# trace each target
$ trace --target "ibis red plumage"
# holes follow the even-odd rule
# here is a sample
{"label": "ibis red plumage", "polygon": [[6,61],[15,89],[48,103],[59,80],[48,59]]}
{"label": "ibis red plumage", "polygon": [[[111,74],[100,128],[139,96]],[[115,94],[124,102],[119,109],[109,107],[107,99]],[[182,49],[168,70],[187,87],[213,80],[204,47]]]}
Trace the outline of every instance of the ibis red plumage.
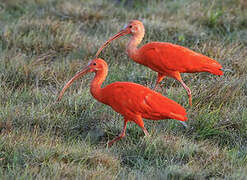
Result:
{"label": "ibis red plumage", "polygon": [[60,93],[58,99],[59,100],[61,99],[65,91],[73,82],[73,81],[90,72],[94,72],[95,76],[91,83],[90,87],[90,91],[92,95],[96,100],[112,107],[112,109],[119,113],[123,116],[124,120],[124,126],[122,131],[120,135],[116,138],[109,142],[108,145],[110,146],[116,141],[120,139],[125,136],[126,127],[128,122],[132,122],[136,123],[140,127],[141,127],[145,135],[149,135],[148,132],[144,126],[143,118],[151,120],[174,119],[181,121],[187,121],[186,110],[180,105],[174,101],[166,97],[161,94],[141,85],[135,83],[129,82],[115,82],[108,85],[103,88],[101,86],[107,75],[108,71],[108,66],[106,62],[102,59],[97,58],[91,61],[87,67],[83,69],[74,76],[64,87]]}
{"label": "ibis red plumage", "polygon": [[181,77],[180,73],[185,73],[208,72],[217,75],[223,75],[222,67],[217,61],[213,59],[193,51],[185,47],[165,42],[151,42],[146,44],[138,49],[137,47],[143,39],[145,32],[144,28],[143,23],[137,20],[133,20],[122,30],[112,37],[102,45],[96,54],[96,58],[104,48],[112,41],[124,35],[131,34],[132,36],[127,46],[127,53],[130,58],[136,62],[150,68],[158,73],[156,84],[154,89],[156,89],[158,85],[166,76],[171,77],[179,81],[187,92],[189,99],[190,106],[192,104],[192,97],[190,88],[184,83]]}

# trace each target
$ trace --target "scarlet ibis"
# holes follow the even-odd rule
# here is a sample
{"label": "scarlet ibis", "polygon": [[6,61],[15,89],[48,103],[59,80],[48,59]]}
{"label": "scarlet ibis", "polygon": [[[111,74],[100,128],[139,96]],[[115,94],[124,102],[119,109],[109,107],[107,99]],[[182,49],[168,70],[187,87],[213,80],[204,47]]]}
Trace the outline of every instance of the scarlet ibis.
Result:
{"label": "scarlet ibis", "polygon": [[184,83],[181,77],[180,73],[208,72],[217,75],[223,75],[222,66],[215,60],[184,47],[170,43],[164,42],[151,42],[146,44],[138,49],[137,47],[143,39],[145,32],[144,26],[141,21],[136,20],[132,20],[126,27],[108,40],[102,45],[96,54],[96,58],[105,47],[112,41],[124,35],[131,34],[132,36],[128,43],[127,48],[127,53],[130,58],[136,62],[150,68],[158,73],[156,84],[154,89],[156,89],[158,85],[166,76],[171,77],[179,81],[187,92],[189,100],[190,105],[192,105],[192,97],[190,88]]}
{"label": "scarlet ibis", "polygon": [[107,75],[108,71],[108,66],[106,62],[102,59],[97,58],[91,61],[87,67],[83,69],[74,76],[63,88],[59,95],[58,100],[61,99],[65,91],[72,83],[75,80],[89,72],[94,72],[95,76],[91,83],[90,87],[90,91],[93,97],[97,100],[107,105],[111,106],[114,110],[122,115],[124,119],[124,126],[122,131],[120,135],[116,138],[109,142],[108,145],[110,146],[116,141],[120,139],[125,136],[126,126],[127,128],[127,122],[131,121],[136,123],[140,127],[141,127],[146,136],[150,135],[144,126],[143,118],[151,120],[174,119],[181,121],[187,121],[186,110],[180,105],[174,101],[148,88],[138,84],[130,82],[115,82],[108,85],[103,88],[101,86]]}

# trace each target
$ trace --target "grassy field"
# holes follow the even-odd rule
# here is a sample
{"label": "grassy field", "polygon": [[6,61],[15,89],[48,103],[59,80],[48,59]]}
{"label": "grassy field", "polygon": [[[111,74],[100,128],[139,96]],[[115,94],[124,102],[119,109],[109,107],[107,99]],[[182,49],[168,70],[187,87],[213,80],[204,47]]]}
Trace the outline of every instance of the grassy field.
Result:
{"label": "grassy field", "polygon": [[[210,1],[198,0],[104,0],[1,0],[0,5],[0,142],[0,179],[239,179],[247,179],[247,2],[243,0],[214,0]],[[151,136],[145,138],[141,129],[133,123],[129,123],[126,137],[108,149],[105,144],[120,133],[123,125],[123,118],[109,107],[94,100],[90,94],[89,87],[93,74],[87,76],[73,84],[66,93],[61,102],[56,102],[57,95],[68,80],[91,60],[102,43],[118,31],[132,19],[139,19],[144,23],[146,33],[142,44],[151,41],[163,41],[182,45],[219,61],[228,70],[221,78],[207,73],[187,74],[182,75],[185,82],[192,90],[193,106],[189,107],[187,94],[179,83],[168,77],[162,84],[166,90],[166,96],[176,101],[185,107],[188,113],[188,128],[184,128],[182,124],[175,120],[151,121],[145,120],[145,125]],[[125,52],[125,48],[128,38],[124,37],[114,42],[99,55],[109,63],[109,74],[104,85],[117,81],[129,81],[152,87],[156,79],[156,73],[130,60]]]}

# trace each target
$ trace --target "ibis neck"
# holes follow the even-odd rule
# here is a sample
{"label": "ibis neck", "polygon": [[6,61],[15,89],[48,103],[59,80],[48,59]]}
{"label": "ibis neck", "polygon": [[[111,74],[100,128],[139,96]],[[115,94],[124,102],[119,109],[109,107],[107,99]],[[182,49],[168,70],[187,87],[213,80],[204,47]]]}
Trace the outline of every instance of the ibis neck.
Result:
{"label": "ibis neck", "polygon": [[108,71],[107,69],[103,69],[103,70],[96,71],[95,76],[91,83],[90,87],[90,91],[93,97],[99,101],[101,102],[103,101],[101,93],[102,87],[101,89],[102,84],[106,78]]}
{"label": "ibis neck", "polygon": [[141,34],[137,34],[133,35],[129,41],[127,48],[127,53],[129,57],[135,61],[138,61],[137,57],[138,55],[138,49],[137,47],[141,42],[144,36],[144,33],[139,33]]}

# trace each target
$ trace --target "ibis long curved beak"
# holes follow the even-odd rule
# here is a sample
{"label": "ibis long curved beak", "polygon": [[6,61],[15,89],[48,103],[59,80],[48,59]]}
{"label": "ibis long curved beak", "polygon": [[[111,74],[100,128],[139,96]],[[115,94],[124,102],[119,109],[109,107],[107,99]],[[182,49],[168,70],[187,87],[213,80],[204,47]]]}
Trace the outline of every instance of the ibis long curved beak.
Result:
{"label": "ibis long curved beak", "polygon": [[70,86],[73,82],[74,81],[79,78],[88,73],[91,72],[91,68],[88,66],[82,70],[75,75],[75,76],[71,78],[63,88],[59,95],[57,100],[60,101],[65,91],[69,86],[70,88]]}
{"label": "ibis long curved beak", "polygon": [[129,30],[125,28],[126,29],[124,29],[120,31],[116,34],[107,40],[100,48],[97,52],[95,56],[96,59],[98,56],[105,47],[109,44],[110,44],[110,42],[114,40],[119,38],[120,37],[130,33],[130,31]]}

